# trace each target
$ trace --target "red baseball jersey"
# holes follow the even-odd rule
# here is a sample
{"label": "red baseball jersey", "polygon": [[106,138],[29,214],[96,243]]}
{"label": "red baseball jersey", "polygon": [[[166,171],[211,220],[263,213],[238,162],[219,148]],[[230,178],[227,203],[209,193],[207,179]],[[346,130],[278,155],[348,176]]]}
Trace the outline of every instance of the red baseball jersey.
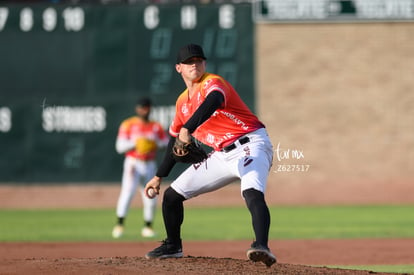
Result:
{"label": "red baseball jersey", "polygon": [[198,89],[190,99],[187,88],[179,97],[176,102],[176,113],[173,121],[169,129],[170,134],[175,137],[178,135],[181,128],[193,114],[209,94],[213,91],[218,91],[222,93],[224,97],[224,104],[214,112],[212,116],[196,129],[192,135],[201,142],[213,148],[218,151],[237,140],[239,137],[264,127],[263,123],[254,115],[240,97],[231,84],[220,76],[209,73],[205,73],[202,78]]}
{"label": "red baseball jersey", "polygon": [[[123,121],[119,128],[118,134],[117,138],[127,139],[135,142],[138,138],[143,137],[147,138],[156,142],[162,140],[167,139],[166,134],[161,125],[157,122],[152,121],[146,122],[139,118],[135,116]],[[138,159],[145,160],[151,160],[155,159],[156,155],[156,151],[153,151],[146,154],[141,154],[137,153],[135,149],[133,149],[125,153],[126,156],[130,156]]]}

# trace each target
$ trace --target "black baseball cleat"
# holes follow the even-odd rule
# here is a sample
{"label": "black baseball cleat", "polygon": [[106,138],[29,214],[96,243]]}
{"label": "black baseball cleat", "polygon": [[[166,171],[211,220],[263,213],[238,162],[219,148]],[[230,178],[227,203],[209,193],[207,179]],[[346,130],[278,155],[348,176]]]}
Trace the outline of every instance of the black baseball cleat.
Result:
{"label": "black baseball cleat", "polygon": [[178,245],[173,243],[167,239],[165,239],[164,241],[163,239],[161,246],[160,246],[149,252],[145,255],[146,260],[147,259],[155,259],[174,258],[179,258],[183,257],[182,246],[183,245],[179,244]]}
{"label": "black baseball cleat", "polygon": [[263,262],[268,268],[272,265],[277,262],[276,258],[270,251],[266,246],[260,245],[259,245],[255,242],[253,242],[251,246],[252,247],[247,250],[247,255],[248,259],[254,262]]}

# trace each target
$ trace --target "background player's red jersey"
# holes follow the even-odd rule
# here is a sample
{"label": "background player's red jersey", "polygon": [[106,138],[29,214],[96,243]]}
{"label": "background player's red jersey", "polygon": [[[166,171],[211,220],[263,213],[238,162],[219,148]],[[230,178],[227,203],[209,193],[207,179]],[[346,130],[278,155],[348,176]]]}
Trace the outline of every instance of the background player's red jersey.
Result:
{"label": "background player's red jersey", "polygon": [[[139,138],[144,137],[148,139],[156,141],[160,140],[164,140],[166,137],[165,133],[159,123],[152,121],[145,122],[141,119],[137,117],[132,117],[123,121],[119,129],[118,134],[118,138],[122,138],[135,141]],[[155,159],[156,155],[156,150],[153,151],[146,154],[141,154],[139,153],[134,149],[126,152],[126,156],[130,156],[142,160],[151,160]]]}

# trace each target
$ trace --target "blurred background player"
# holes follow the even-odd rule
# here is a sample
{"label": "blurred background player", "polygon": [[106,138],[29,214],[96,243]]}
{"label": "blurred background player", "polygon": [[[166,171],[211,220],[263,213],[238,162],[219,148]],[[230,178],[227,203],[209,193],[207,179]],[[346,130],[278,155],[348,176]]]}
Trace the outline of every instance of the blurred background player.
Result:
{"label": "blurred background player", "polygon": [[125,154],[125,158],[123,166],[122,185],[116,208],[117,223],[112,232],[113,239],[121,237],[124,231],[125,220],[132,200],[134,197],[138,188],[141,194],[143,207],[143,212],[144,226],[141,232],[142,237],[150,238],[154,236],[153,223],[156,209],[157,199],[150,199],[143,193],[145,185],[156,173],[156,161],[155,161],[157,149],[167,146],[168,139],[166,134],[160,123],[149,120],[151,109],[151,100],[148,98],[142,98],[137,101],[135,108],[136,115],[124,120],[120,125],[116,141],[116,151],[120,154]]}

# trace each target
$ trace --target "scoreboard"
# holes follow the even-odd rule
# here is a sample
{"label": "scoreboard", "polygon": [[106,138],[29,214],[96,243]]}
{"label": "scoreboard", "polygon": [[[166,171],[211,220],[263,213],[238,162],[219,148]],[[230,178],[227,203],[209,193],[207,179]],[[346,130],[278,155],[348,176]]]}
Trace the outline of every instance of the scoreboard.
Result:
{"label": "scoreboard", "polygon": [[228,79],[246,101],[250,108],[255,109],[254,92],[253,38],[254,34],[251,6],[247,4],[170,4],[156,5],[134,4],[91,4],[75,5],[53,4],[0,4],[0,149],[2,153],[0,160],[0,182],[97,181],[119,181],[123,157],[116,154],[114,147],[117,130],[121,121],[133,114],[133,106],[137,98],[143,95],[149,96],[154,102],[153,118],[158,120],[167,128],[174,113],[174,106],[177,96],[185,88],[182,80],[175,70],[175,56],[181,46],[188,43],[197,43],[203,46],[207,59],[207,71],[221,75]]}
{"label": "scoreboard", "polygon": [[246,81],[251,81],[251,71],[240,64],[252,66],[245,63],[252,54],[252,25],[249,5],[225,5],[148,6],[134,5],[106,5],[72,6],[53,5],[15,6],[0,7],[0,38],[2,87],[16,95],[37,89],[55,93],[74,93],[83,94],[86,90],[90,93],[112,93],[139,89],[158,95],[167,94],[172,87],[179,87],[180,83],[173,70],[175,55],[179,47],[191,41],[202,45],[208,58],[208,69],[227,78],[236,86],[245,87]]}

